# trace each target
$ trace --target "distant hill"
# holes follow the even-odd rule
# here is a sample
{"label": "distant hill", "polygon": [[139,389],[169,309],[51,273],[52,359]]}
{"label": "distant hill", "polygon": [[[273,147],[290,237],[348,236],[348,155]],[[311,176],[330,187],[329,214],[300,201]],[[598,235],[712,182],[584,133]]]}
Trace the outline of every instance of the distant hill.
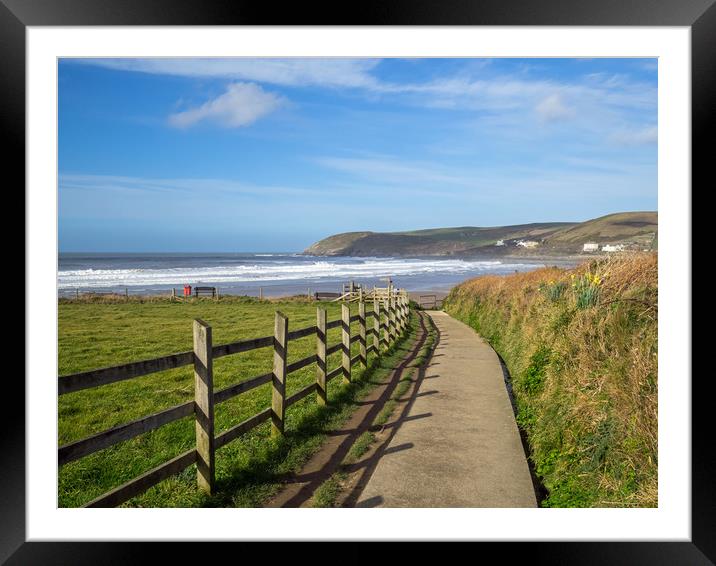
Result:
{"label": "distant hill", "polygon": [[613,214],[580,223],[556,222],[493,227],[460,227],[384,233],[367,231],[342,233],[325,238],[307,248],[305,254],[324,256],[379,256],[469,255],[552,255],[581,253],[584,243],[611,244],[624,244],[625,248],[644,249],[655,249],[657,240],[657,212],[626,212]]}

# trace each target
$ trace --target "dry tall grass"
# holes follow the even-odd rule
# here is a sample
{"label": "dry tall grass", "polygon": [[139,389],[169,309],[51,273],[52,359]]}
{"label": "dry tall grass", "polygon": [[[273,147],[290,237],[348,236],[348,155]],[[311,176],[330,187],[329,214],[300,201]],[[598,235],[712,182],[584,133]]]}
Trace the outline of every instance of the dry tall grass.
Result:
{"label": "dry tall grass", "polygon": [[549,268],[507,276],[488,276],[470,280],[454,288],[443,304],[445,309],[479,331],[503,357],[512,376],[519,421],[527,432],[536,470],[550,492],[544,506],[656,507],[657,503],[657,255],[651,254],[626,254],[585,263],[572,270]]}

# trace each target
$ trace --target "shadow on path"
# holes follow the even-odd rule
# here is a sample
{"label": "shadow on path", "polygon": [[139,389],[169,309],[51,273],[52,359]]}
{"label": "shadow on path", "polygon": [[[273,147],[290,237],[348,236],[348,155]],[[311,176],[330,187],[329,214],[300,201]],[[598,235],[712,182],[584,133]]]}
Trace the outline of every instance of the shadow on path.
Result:
{"label": "shadow on path", "polygon": [[[339,468],[355,442],[363,433],[373,430],[373,422],[392,395],[405,370],[417,356],[427,339],[427,330],[423,314],[418,311],[420,326],[417,339],[409,353],[392,372],[388,381],[382,383],[364,399],[360,402],[360,406],[341,430],[328,432],[328,438],[321,449],[306,465],[300,472],[285,479],[286,486],[267,506],[272,507],[300,507],[310,499],[317,488],[332,476]],[[395,422],[378,428],[394,427],[400,423]],[[430,414],[413,416],[409,418],[424,418]],[[407,415],[407,411],[403,411],[403,415]]]}
{"label": "shadow on path", "polygon": [[[362,473],[343,502],[342,507],[355,507],[357,502],[383,456],[402,450],[412,448],[412,442],[388,448],[392,440],[404,422],[430,416],[431,413],[416,415],[409,414],[417,398],[421,395],[436,393],[436,391],[427,391],[421,394],[419,390],[424,379],[438,377],[438,374],[426,377],[425,373],[441,340],[441,335],[437,325],[433,325],[436,337],[431,350],[425,361],[418,370],[409,397],[399,400],[405,403],[402,410],[396,419],[384,425],[381,430],[390,429],[390,432],[375,450],[362,460],[345,468],[348,472],[355,472],[362,468]],[[382,503],[382,497],[378,496],[362,502],[358,507],[376,507]],[[421,327],[423,331],[423,344],[427,335],[424,320],[421,313]],[[417,348],[416,353],[421,349]]]}

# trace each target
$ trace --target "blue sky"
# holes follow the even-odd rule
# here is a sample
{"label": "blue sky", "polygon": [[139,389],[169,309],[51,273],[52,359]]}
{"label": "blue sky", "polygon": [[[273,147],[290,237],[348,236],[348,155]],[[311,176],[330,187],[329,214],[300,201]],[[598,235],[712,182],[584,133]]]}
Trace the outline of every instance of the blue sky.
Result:
{"label": "blue sky", "polygon": [[547,221],[581,221],[614,212],[657,209],[657,65],[654,59],[167,59],[62,59],[59,63],[59,243],[61,251],[300,251],[318,239],[338,232],[362,230],[392,231],[451,226],[488,226]]}

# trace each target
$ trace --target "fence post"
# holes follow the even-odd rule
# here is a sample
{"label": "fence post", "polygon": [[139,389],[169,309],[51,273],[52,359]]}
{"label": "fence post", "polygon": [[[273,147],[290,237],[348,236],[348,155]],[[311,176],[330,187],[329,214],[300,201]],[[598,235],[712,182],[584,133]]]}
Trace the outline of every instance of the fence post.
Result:
{"label": "fence post", "polygon": [[342,360],[342,374],[344,383],[350,383],[351,379],[350,348],[350,310],[349,305],[344,303],[342,306],[342,343],[343,347]]}
{"label": "fence post", "polygon": [[405,328],[407,328],[409,323],[410,312],[409,303],[409,298],[406,292],[406,296],[404,298],[404,324]]}
{"label": "fence post", "polygon": [[375,354],[380,357],[381,345],[380,335],[381,331],[381,316],[380,301],[376,298],[374,298],[374,314],[373,321],[374,327],[373,342],[375,350]]}
{"label": "fence post", "polygon": [[385,340],[385,345],[386,349],[390,347],[390,302],[386,299],[384,302],[385,311],[384,314],[384,320],[383,324],[384,324],[383,332]]}
{"label": "fence post", "polygon": [[273,371],[272,384],[272,411],[271,415],[272,425],[271,434],[273,438],[284,434],[285,402],[285,391],[287,348],[288,318],[279,311],[275,311],[274,343]]}
{"label": "fence post", "polygon": [[401,319],[401,335],[404,330],[405,330],[406,326],[406,320],[405,301],[404,297],[400,297]]}
{"label": "fence post", "polygon": [[401,315],[400,322],[400,329],[402,334],[407,326],[406,308],[405,303],[405,299],[402,295],[399,299],[400,303],[400,311]]}
{"label": "fence post", "polygon": [[394,300],[394,304],[395,312],[394,316],[395,324],[395,339],[397,340],[400,335],[400,308],[398,299],[397,294]]}
{"label": "fence post", "polygon": [[384,319],[382,322],[383,330],[383,339],[385,346],[386,351],[390,346],[389,318],[389,303],[386,299],[383,303],[384,308],[385,306]]}
{"label": "fence post", "polygon": [[394,299],[394,305],[395,311],[394,315],[395,325],[395,339],[397,340],[400,335],[400,308],[398,299],[396,294],[396,296]]}
{"label": "fence post", "polygon": [[408,324],[410,321],[410,298],[407,294],[403,300],[405,304],[405,328],[408,328]]}
{"label": "fence post", "polygon": [[[360,338],[359,342],[360,348],[360,361],[365,369],[367,366],[367,354],[366,331],[366,315],[365,304],[361,298],[359,305],[359,332]],[[361,290],[361,296],[362,294],[362,288]]]}
{"label": "fence post", "polygon": [[214,440],[213,368],[212,349],[212,328],[200,319],[195,319],[193,326],[194,369],[195,385],[195,422],[197,463],[197,483],[200,489],[212,493],[214,489],[215,467]]}
{"label": "fence post", "polygon": [[326,324],[327,314],[326,310],[319,307],[317,310],[317,339],[316,343],[317,353],[317,373],[316,377],[317,389],[317,401],[319,405],[327,405],[326,376],[326,345],[327,341],[326,334]]}
{"label": "fence post", "polygon": [[389,325],[390,341],[391,345],[397,338],[396,327],[396,308],[395,299],[391,296],[388,303],[390,304],[389,311]]}
{"label": "fence post", "polygon": [[397,291],[396,294],[395,300],[396,316],[395,314],[396,322],[396,340],[400,336],[402,331],[401,324],[402,323],[401,312],[400,298]]}

